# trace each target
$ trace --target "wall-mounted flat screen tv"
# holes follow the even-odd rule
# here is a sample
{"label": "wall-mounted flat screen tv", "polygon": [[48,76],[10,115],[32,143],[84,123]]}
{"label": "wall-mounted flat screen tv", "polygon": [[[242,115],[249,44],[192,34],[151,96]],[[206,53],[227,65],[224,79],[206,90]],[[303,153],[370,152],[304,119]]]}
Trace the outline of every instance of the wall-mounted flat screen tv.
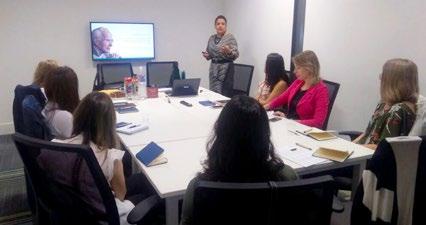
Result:
{"label": "wall-mounted flat screen tv", "polygon": [[114,22],[90,22],[91,41],[92,53],[92,59],[96,61],[101,60],[121,60],[144,59],[155,59],[154,30],[154,23],[136,23]]}

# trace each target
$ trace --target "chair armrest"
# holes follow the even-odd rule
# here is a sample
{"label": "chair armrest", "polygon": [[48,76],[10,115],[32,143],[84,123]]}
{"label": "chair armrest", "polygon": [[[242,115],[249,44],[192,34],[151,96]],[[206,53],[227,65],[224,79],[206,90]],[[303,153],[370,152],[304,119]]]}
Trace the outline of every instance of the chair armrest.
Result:
{"label": "chair armrest", "polygon": [[342,135],[346,135],[350,137],[351,141],[352,141],[362,134],[362,132],[358,131],[341,131],[337,134]]}
{"label": "chair armrest", "polygon": [[138,203],[132,210],[127,217],[127,221],[131,224],[138,224],[151,210],[157,206],[161,199],[158,195],[153,195],[149,197]]}

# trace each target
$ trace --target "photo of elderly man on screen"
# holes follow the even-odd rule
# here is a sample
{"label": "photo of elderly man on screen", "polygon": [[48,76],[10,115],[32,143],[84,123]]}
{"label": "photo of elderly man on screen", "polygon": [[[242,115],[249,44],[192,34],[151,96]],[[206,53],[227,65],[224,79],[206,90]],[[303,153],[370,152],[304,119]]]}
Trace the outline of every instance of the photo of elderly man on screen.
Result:
{"label": "photo of elderly man on screen", "polygon": [[92,50],[93,58],[96,59],[120,58],[121,58],[119,54],[115,53],[111,53],[110,51],[114,40],[113,39],[112,34],[107,28],[103,27],[95,28],[92,32]]}

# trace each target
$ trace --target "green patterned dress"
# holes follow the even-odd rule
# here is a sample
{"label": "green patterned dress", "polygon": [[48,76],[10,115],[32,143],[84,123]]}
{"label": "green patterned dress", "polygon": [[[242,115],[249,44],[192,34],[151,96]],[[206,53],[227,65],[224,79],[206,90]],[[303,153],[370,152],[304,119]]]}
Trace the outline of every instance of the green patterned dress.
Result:
{"label": "green patterned dress", "polygon": [[374,113],[364,133],[364,137],[360,139],[359,144],[378,144],[382,140],[388,137],[404,136],[408,135],[414,123],[416,116],[415,112],[412,111],[407,104],[403,102],[404,103],[397,103],[391,106],[390,109],[385,110],[385,103],[379,103],[376,108]]}

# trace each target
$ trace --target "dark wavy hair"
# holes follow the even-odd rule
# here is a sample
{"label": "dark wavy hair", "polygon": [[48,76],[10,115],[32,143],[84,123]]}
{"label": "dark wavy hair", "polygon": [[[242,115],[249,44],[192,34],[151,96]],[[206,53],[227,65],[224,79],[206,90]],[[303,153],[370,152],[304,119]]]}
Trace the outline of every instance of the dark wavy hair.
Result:
{"label": "dark wavy hair", "polygon": [[265,65],[265,69],[266,79],[267,83],[271,86],[271,91],[272,91],[275,85],[281,80],[285,81],[288,85],[289,83],[289,79],[286,73],[285,68],[284,60],[283,58],[280,54],[276,53],[270,53],[267,57]]}
{"label": "dark wavy hair", "polygon": [[266,112],[262,106],[253,98],[246,96],[236,96],[226,104],[214,126],[214,132],[207,144],[208,153],[207,158],[203,165],[204,171],[198,175],[204,180],[228,182],[260,182],[279,179],[279,175],[284,166],[282,160],[276,156],[273,145],[270,139],[270,130],[269,123]]}
{"label": "dark wavy hair", "polygon": [[73,69],[69,67],[65,66],[61,66],[56,68],[45,78],[44,83],[45,90],[46,96],[49,102],[56,103],[58,107],[58,109],[67,111],[73,113],[79,103],[78,80],[77,76]]}

